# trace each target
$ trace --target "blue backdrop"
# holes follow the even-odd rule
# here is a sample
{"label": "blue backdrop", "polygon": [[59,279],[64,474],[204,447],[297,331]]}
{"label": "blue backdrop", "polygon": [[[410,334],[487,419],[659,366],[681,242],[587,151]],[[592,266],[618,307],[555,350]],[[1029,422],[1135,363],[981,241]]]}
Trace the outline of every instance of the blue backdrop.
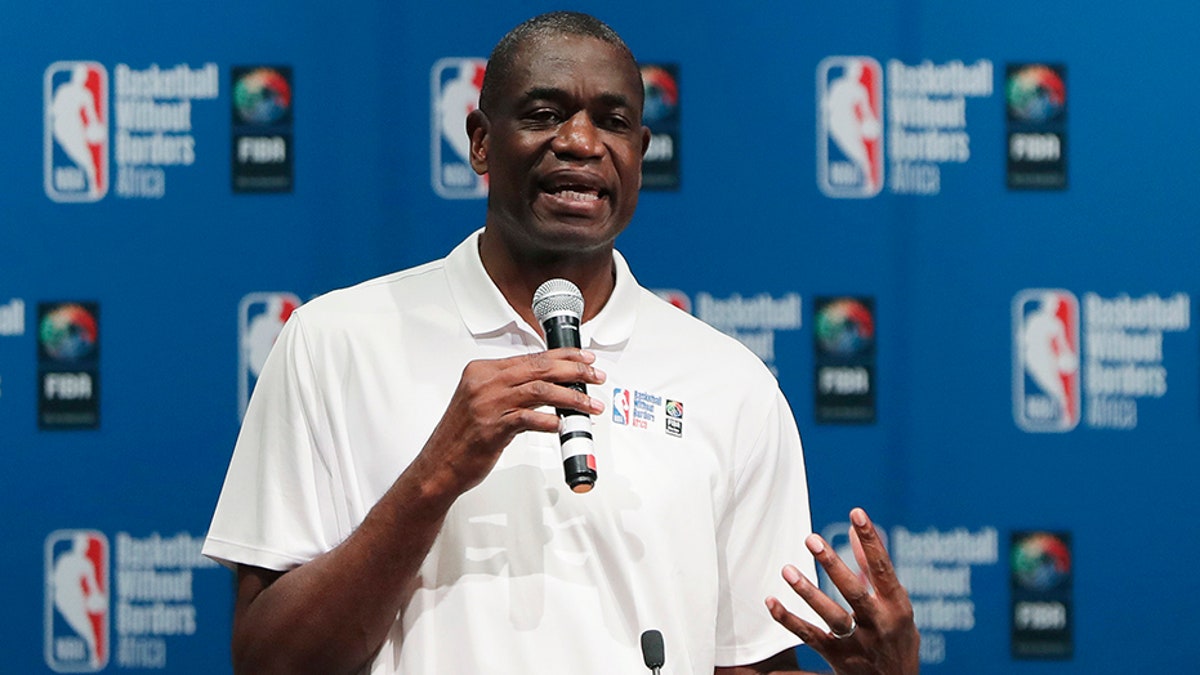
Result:
{"label": "blue backdrop", "polygon": [[[644,189],[635,221],[618,242],[641,282],[746,342],[775,369],[802,426],[817,528],[843,547],[846,511],[861,503],[884,528],[917,607],[926,673],[1179,672],[1200,656],[1185,616],[1200,594],[1186,562],[1200,555],[1200,504],[1191,488],[1200,442],[1200,372],[1190,296],[1200,286],[1197,171],[1196,7],[1032,2],[675,3],[653,0],[626,7],[580,2],[618,30],[642,62],[666,72],[646,81],[656,103],[656,187]],[[85,672],[153,668],[182,673],[228,672],[231,575],[197,557],[261,353],[289,307],[324,291],[441,256],[483,221],[484,203],[443,128],[465,115],[455,98],[497,39],[512,25],[552,5],[486,3],[164,3],[124,0],[91,4],[8,3],[0,22],[0,131],[6,138],[0,185],[0,445],[6,455],[0,569],[8,590],[0,619],[4,672]]]}

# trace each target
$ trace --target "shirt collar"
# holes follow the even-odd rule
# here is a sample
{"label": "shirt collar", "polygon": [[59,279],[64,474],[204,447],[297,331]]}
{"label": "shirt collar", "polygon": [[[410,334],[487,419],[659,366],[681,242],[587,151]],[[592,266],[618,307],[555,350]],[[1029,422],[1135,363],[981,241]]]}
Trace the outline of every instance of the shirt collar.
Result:
{"label": "shirt collar", "polygon": [[636,321],[640,287],[623,256],[614,249],[613,256],[615,271],[615,286],[612,294],[602,310],[592,319],[582,326],[582,336],[584,343],[598,348],[619,346],[630,338]]}
{"label": "shirt collar", "polygon": [[[541,339],[540,332],[530,327],[510,305],[488,275],[480,258],[478,242],[482,230],[476,230],[446,256],[445,267],[451,293],[466,327],[476,337],[513,330],[529,332]],[[636,319],[640,289],[623,256],[614,250],[613,257],[616,277],[614,291],[600,313],[581,327],[583,344],[598,348],[618,346],[631,336]]]}

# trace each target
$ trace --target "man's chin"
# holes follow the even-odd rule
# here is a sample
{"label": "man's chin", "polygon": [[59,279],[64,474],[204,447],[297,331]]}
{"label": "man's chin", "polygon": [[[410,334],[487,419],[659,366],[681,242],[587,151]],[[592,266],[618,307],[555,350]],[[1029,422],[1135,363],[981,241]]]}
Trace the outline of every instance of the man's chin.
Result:
{"label": "man's chin", "polygon": [[579,254],[611,248],[616,237],[623,228],[615,227],[609,219],[596,220],[589,218],[564,217],[560,214],[553,218],[539,219],[538,226],[533,234],[537,243],[548,252],[568,254]]}

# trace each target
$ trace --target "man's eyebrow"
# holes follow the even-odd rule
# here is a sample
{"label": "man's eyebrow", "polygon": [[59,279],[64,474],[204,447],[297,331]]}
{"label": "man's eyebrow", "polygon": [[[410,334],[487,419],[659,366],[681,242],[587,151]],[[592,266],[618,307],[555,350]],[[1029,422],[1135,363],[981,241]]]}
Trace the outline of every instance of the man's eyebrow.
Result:
{"label": "man's eyebrow", "polygon": [[558,99],[567,96],[566,91],[559,88],[551,87],[534,87],[525,92],[521,99],[523,101],[542,99]]}
{"label": "man's eyebrow", "polygon": [[[566,90],[555,87],[533,87],[526,91],[520,99],[521,104],[536,100],[562,101],[569,98],[570,94]],[[599,99],[602,104],[610,108],[623,107],[630,107],[629,98],[622,94],[613,92],[607,92],[600,95]]]}
{"label": "man's eyebrow", "polygon": [[612,108],[623,107],[629,107],[630,103],[628,98],[622,94],[616,93],[603,93],[600,98],[601,102],[607,106]]}

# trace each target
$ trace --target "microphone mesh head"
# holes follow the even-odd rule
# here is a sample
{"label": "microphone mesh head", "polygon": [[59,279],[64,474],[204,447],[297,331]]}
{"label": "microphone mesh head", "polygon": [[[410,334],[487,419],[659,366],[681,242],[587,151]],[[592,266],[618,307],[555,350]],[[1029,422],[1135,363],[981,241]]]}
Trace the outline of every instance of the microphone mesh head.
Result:
{"label": "microphone mesh head", "polygon": [[652,669],[662,667],[665,662],[665,651],[663,637],[660,631],[654,629],[650,629],[642,633],[641,638],[641,644],[644,661],[647,667]]}
{"label": "microphone mesh head", "polygon": [[551,317],[566,314],[580,320],[583,314],[584,302],[581,292],[576,285],[565,279],[558,278],[548,280],[538,287],[533,297],[533,310],[536,320],[540,323]]}

